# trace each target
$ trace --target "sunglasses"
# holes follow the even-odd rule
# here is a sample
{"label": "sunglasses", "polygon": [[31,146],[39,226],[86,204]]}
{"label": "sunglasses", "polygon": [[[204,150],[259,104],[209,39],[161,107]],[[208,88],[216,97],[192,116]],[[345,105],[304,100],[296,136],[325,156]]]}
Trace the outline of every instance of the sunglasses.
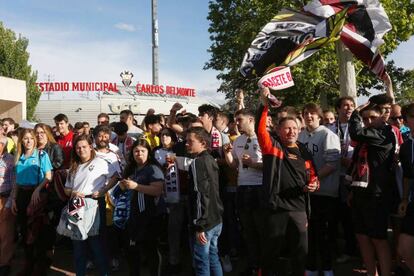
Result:
{"label": "sunglasses", "polygon": [[244,147],[245,150],[248,150],[249,149],[249,145],[251,142],[251,138],[248,138]]}
{"label": "sunglasses", "polygon": [[390,117],[390,119],[394,121],[401,120],[403,119],[403,116],[396,116],[394,117]]}

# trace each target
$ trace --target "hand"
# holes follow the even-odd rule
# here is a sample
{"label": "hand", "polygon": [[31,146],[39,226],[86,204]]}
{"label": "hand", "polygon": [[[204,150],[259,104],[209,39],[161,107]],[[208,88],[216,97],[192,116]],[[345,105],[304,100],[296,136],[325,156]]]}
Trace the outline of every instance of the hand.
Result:
{"label": "hand", "polygon": [[264,106],[268,105],[268,96],[270,95],[270,91],[269,88],[265,87],[261,87],[259,91],[260,95],[260,99],[261,101]]}
{"label": "hand", "polygon": [[318,180],[314,181],[305,186],[304,187],[304,192],[311,192],[311,193],[316,191],[318,187]]}
{"label": "hand", "polygon": [[178,102],[174,104],[171,109],[172,112],[176,112],[182,108],[184,107],[179,103]]}
{"label": "hand", "polygon": [[92,198],[96,199],[102,196],[102,193],[100,191],[96,191],[92,193]]}
{"label": "hand", "polygon": [[31,199],[31,203],[35,205],[39,203],[38,202],[40,201],[40,192],[39,188],[36,188],[32,194]]}
{"label": "hand", "polygon": [[196,238],[198,242],[202,245],[203,245],[207,244],[208,241],[205,235],[205,232],[196,232]]}
{"label": "hand", "polygon": [[402,217],[404,217],[406,213],[408,202],[408,200],[407,199],[403,199],[399,205],[398,210],[398,215]]}
{"label": "hand", "polygon": [[129,179],[125,179],[120,182],[120,184],[121,182],[123,186],[124,185],[126,189],[133,190],[137,188],[138,184],[137,182],[136,184],[136,182]]}
{"label": "hand", "polygon": [[348,194],[347,200],[348,201],[346,201],[348,206],[351,207],[352,205],[353,194],[352,191]]}
{"label": "hand", "polygon": [[247,154],[243,154],[242,157],[242,163],[244,166],[251,167],[253,165],[253,161],[251,157],[249,157],[251,156]]}
{"label": "hand", "polygon": [[84,198],[85,196],[83,193],[75,191],[72,191],[71,198],[76,197],[80,197]]}
{"label": "hand", "polygon": [[360,111],[364,108],[370,105],[370,103],[368,100],[366,103],[359,106],[355,109],[355,110],[359,112]]}
{"label": "hand", "polygon": [[342,157],[341,160],[341,165],[346,168],[349,168],[352,163],[352,158],[350,158]]}
{"label": "hand", "polygon": [[13,199],[12,202],[12,206],[11,210],[13,214],[13,215],[17,215],[18,210],[16,202],[16,199]]}
{"label": "hand", "polygon": [[223,145],[223,149],[225,153],[231,153],[231,152],[233,148],[232,144],[230,143],[226,143],[228,144]]}

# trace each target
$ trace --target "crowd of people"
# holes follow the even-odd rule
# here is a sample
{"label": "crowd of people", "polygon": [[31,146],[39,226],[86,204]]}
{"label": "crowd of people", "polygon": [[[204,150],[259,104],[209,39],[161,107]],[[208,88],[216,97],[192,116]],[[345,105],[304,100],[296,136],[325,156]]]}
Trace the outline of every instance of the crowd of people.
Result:
{"label": "crowd of people", "polygon": [[[55,115],[53,127],[40,122],[32,128],[19,128],[12,118],[2,118],[0,131],[0,275],[8,275],[18,241],[24,250],[24,263],[18,275],[46,275],[54,257],[54,246],[63,239],[71,239],[76,275],[86,275],[87,269],[95,268],[101,276],[119,270],[121,258],[127,261],[129,275],[141,275],[143,265],[150,275],[171,274],[190,273],[183,267],[190,262],[194,275],[221,275],[234,269],[237,259],[244,275],[309,275],[333,276],[335,262],[345,262],[360,255],[368,275],[391,275],[392,271],[414,271],[414,204],[412,198],[414,171],[414,103],[402,107],[395,103],[391,88],[384,94],[372,96],[367,104],[357,107],[352,97],[341,97],[336,102],[334,110],[323,110],[316,103],[308,103],[299,110],[294,107],[284,106],[265,88],[258,90],[260,103],[257,109],[245,108],[242,90],[237,93],[238,109],[232,114],[208,104],[200,105],[197,114],[187,113],[179,103],[173,105],[168,116],[149,110],[140,126],[130,110],[121,111],[119,122],[110,122],[108,114],[102,113],[97,116],[97,125],[93,128],[86,122],[76,122],[72,127],[66,114]],[[168,245],[165,254],[159,254],[163,240]],[[393,240],[389,239],[388,228],[393,229]],[[167,260],[162,260],[161,255],[167,255]]]}

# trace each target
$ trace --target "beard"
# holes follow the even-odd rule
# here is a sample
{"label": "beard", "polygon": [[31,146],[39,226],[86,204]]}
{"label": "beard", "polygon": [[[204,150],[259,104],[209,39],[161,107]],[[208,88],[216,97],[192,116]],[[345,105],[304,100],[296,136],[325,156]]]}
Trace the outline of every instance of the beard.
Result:
{"label": "beard", "polygon": [[103,141],[101,142],[96,144],[96,148],[99,149],[108,148],[109,146],[109,142]]}

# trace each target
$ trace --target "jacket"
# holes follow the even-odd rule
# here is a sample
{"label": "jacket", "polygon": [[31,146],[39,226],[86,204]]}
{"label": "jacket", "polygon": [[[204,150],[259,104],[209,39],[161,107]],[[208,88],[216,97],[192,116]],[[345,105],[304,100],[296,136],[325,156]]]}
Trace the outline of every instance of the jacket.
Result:
{"label": "jacket", "polygon": [[[256,119],[256,132],[258,137],[258,141],[262,151],[263,165],[263,182],[261,195],[262,199],[261,201],[265,209],[277,210],[279,206],[279,194],[281,183],[280,177],[283,159],[286,154],[286,149],[281,143],[277,135],[270,135],[266,128],[266,122],[268,114],[268,108],[261,105],[259,108]],[[304,145],[297,141],[297,145],[300,151],[301,155],[305,160],[305,166],[307,178],[304,186],[314,181],[318,180],[315,168],[311,154]],[[308,216],[310,213],[310,208],[309,204],[308,193],[306,193],[307,209]]]}
{"label": "jacket", "polygon": [[61,168],[63,164],[64,160],[64,154],[62,149],[58,144],[48,142],[50,143],[47,143],[43,150],[47,153],[49,157],[52,164],[53,170],[55,170]]}
{"label": "jacket", "polygon": [[353,191],[362,196],[389,196],[394,182],[394,156],[397,140],[391,126],[384,124],[382,127],[378,128],[369,127],[365,128],[362,125],[362,119],[357,111],[354,111],[349,122],[349,131],[352,141],[358,143],[354,152],[353,161],[353,166],[355,166],[359,154],[363,145],[365,144],[367,155],[367,163],[369,172],[368,185],[366,188],[357,187],[353,188]]}
{"label": "jacket", "polygon": [[219,195],[219,170],[216,160],[206,151],[202,151],[193,161],[190,166],[189,174],[190,176],[189,190],[190,194],[189,195],[190,225],[194,231],[201,232],[207,231],[211,229],[222,222],[223,205]]}

